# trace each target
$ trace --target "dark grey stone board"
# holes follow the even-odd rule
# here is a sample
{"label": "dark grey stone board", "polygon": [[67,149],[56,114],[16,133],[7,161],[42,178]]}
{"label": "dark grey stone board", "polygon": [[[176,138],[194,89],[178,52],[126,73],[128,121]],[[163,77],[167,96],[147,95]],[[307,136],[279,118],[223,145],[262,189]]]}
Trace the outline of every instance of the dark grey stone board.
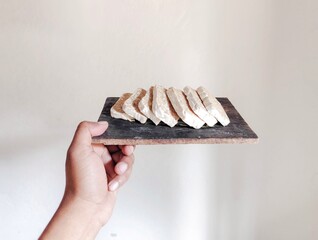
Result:
{"label": "dark grey stone board", "polygon": [[258,143],[258,137],[245,121],[228,99],[223,97],[217,98],[224,108],[230,119],[230,124],[224,127],[218,123],[218,124],[213,127],[209,127],[205,126],[200,129],[194,129],[188,126],[180,120],[176,126],[172,128],[161,122],[158,126],[154,125],[149,119],[145,124],[142,124],[137,121],[131,122],[124,120],[112,118],[110,115],[110,109],[118,99],[118,97],[108,97],[105,102],[104,106],[98,121],[107,121],[109,124],[107,131],[100,136],[93,137],[93,143],[102,143],[106,145],[141,145],[164,144],[222,144],[229,143],[233,144],[244,143]]}

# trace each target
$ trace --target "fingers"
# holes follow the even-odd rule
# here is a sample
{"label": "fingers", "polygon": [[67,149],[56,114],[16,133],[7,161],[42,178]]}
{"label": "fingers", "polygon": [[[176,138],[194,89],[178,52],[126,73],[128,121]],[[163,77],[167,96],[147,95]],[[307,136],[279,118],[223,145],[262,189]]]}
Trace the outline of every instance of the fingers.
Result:
{"label": "fingers", "polygon": [[107,145],[107,148],[110,153],[114,153],[119,151],[121,150],[124,154],[128,156],[132,154],[134,152],[135,146],[136,145]]}
{"label": "fingers", "polygon": [[[109,191],[113,192],[126,183],[130,176],[132,171],[132,166],[134,162],[134,157],[133,153],[136,146],[130,145],[107,145],[105,149],[106,149],[102,157],[106,171],[109,183],[108,186]],[[105,163],[109,160],[111,156],[112,162]]]}
{"label": "fingers", "polygon": [[127,169],[132,167],[132,165],[134,162],[134,155],[127,156],[123,154],[120,152],[113,154],[112,157],[114,161],[115,162],[116,162],[115,168],[115,172],[119,175],[120,175],[124,174]]}
{"label": "fingers", "polygon": [[78,126],[71,144],[71,147],[82,145],[80,146],[91,146],[92,138],[93,136],[97,136],[102,134],[106,130],[108,126],[108,122],[93,122],[83,121],[85,122],[81,122]]}
{"label": "fingers", "polygon": [[134,151],[135,147],[136,146],[129,145],[125,145],[123,146],[119,146],[121,149],[124,155],[125,154],[127,156],[131,155]]}
{"label": "fingers", "polygon": [[124,184],[129,178],[131,174],[132,170],[132,166],[134,162],[134,155],[127,156],[122,154],[123,153],[118,152],[118,153],[113,154],[113,159],[115,158],[117,159],[117,163],[114,168],[115,173],[117,174],[109,183],[109,191],[115,191]]}
{"label": "fingers", "polygon": [[110,161],[105,164],[104,165],[107,177],[107,182],[109,182],[117,176],[116,172],[115,171],[115,167],[116,163],[112,161]]}
{"label": "fingers", "polygon": [[118,146],[119,145],[108,145],[106,146],[109,152],[112,153],[118,152],[120,149]]}

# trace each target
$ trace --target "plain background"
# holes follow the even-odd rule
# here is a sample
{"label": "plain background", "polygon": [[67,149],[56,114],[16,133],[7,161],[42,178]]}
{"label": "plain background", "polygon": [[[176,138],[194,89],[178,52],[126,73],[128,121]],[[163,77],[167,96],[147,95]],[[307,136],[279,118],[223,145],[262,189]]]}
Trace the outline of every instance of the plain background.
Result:
{"label": "plain background", "polygon": [[136,150],[136,161],[131,179],[121,191],[112,219],[100,233],[97,239],[134,240],[190,239],[241,240],[267,239],[276,240],[318,239],[318,159],[317,155],[318,65],[318,0],[199,0],[193,1],[169,0],[124,0],[120,1],[96,0],[64,1],[0,0],[0,7],[0,175],[0,239],[36,239],[53,214],[63,194],[65,154],[77,123],[83,120],[97,120],[106,96],[118,96],[124,92],[156,84],[178,87],[205,85],[217,96],[227,96],[260,137],[259,145],[195,145],[139,146]]}

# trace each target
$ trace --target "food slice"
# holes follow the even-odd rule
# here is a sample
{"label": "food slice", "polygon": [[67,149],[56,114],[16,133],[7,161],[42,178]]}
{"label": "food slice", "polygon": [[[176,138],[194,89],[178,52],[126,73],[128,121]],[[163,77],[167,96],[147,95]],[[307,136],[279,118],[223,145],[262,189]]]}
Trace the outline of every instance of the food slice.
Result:
{"label": "food slice", "polygon": [[122,108],[125,113],[139,121],[139,122],[144,123],[147,121],[147,117],[143,115],[140,111],[138,107],[138,104],[143,97],[145,96],[146,92],[147,91],[141,88],[138,88],[124,103]]}
{"label": "food slice", "polygon": [[222,106],[216,98],[203,87],[202,86],[197,89],[197,93],[198,93],[202,101],[208,112],[212,114],[223,126],[227,126],[230,122],[230,121],[227,115]]}
{"label": "food slice", "polygon": [[211,127],[215,125],[217,122],[217,121],[213,115],[207,111],[200,98],[197,92],[192,88],[188,86],[187,86],[182,90],[184,90],[184,94],[185,94],[189,104],[193,112],[200,118],[209,126]]}
{"label": "food slice", "polygon": [[191,109],[184,94],[181,90],[172,87],[167,90],[167,95],[169,99],[175,110],[179,116],[185,123],[194,128],[197,129],[201,128],[205,123],[205,122],[196,115]]}
{"label": "food slice", "polygon": [[152,111],[153,93],[153,86],[152,88],[151,86],[145,95],[140,101],[138,105],[138,107],[141,113],[143,114],[152,121],[153,121],[155,125],[158,125],[160,123],[160,119],[155,116],[155,115]]}
{"label": "food slice", "polygon": [[153,99],[152,110],[155,115],[155,116],[168,125],[168,126],[173,127],[177,124],[179,117],[173,108],[166,94],[166,90],[163,86],[156,85],[153,89]]}
{"label": "food slice", "polygon": [[111,108],[110,111],[111,116],[114,118],[126,120],[130,121],[134,121],[134,118],[130,116],[123,111],[122,107],[124,103],[132,94],[130,93],[124,93]]}

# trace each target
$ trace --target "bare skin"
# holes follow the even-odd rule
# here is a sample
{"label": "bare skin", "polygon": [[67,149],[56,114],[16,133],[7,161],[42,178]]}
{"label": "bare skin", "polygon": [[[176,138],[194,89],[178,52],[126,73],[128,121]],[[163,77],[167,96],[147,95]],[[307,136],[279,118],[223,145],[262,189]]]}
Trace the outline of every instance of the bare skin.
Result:
{"label": "bare skin", "polygon": [[40,237],[40,239],[57,239],[61,240],[66,239],[94,239],[102,227],[108,222],[115,204],[117,191],[128,179],[131,174],[134,157],[134,146],[105,146],[102,144],[92,144],[92,137],[100,135],[108,128],[108,122],[83,122],[79,124],[67,153],[66,164],[66,185],[64,195],[59,207]]}

